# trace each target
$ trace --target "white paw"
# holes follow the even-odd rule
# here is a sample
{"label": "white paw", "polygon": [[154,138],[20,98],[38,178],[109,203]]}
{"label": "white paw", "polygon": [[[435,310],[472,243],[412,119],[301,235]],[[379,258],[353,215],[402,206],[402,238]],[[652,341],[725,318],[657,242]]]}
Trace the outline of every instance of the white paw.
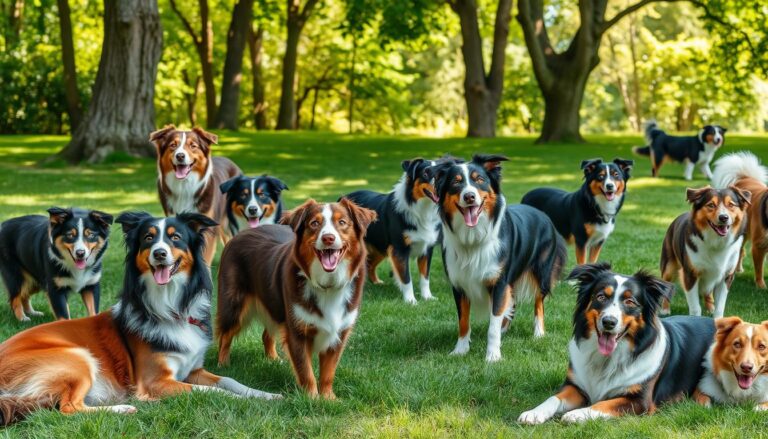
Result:
{"label": "white paw", "polygon": [[23,322],[31,322],[31,321],[30,317],[29,317],[25,315],[26,316],[24,316],[18,321]]}
{"label": "white paw", "polygon": [[578,409],[570,411],[564,414],[561,419],[563,422],[570,423],[578,423],[583,422],[594,419],[606,418],[608,415],[588,407],[586,408]]}
{"label": "white paw", "polygon": [[32,310],[28,312],[28,314],[34,317],[39,317],[44,316],[44,313],[39,311],[33,310]]}
{"label": "white paw", "polygon": [[262,391],[254,389],[249,389],[244,396],[248,398],[255,398],[269,400],[274,400],[283,399],[283,396],[280,394],[276,394]]}
{"label": "white paw", "polygon": [[407,304],[412,305],[417,305],[417,301],[415,297],[411,294],[410,296],[404,296],[404,300]]}
{"label": "white paw", "polygon": [[535,321],[533,335],[534,338],[540,338],[544,336],[545,335],[545,331],[543,326],[539,321]]}
{"label": "white paw", "polygon": [[754,407],[755,412],[756,411],[768,411],[768,406],[761,404],[759,404]]}
{"label": "white paw", "polygon": [[490,363],[494,363],[499,361],[503,358],[502,357],[500,350],[496,349],[492,350],[489,349],[486,354],[486,362]]}
{"label": "white paw", "polygon": [[518,418],[517,422],[521,424],[530,425],[535,425],[540,424],[548,420],[550,417],[546,414],[535,409],[533,409],[522,413]]}
{"label": "white paw", "polygon": [[437,300],[437,298],[430,293],[432,292],[425,292],[427,293],[422,293],[421,296],[423,300]]}
{"label": "white paw", "polygon": [[469,347],[469,340],[461,339],[459,339],[454,349],[449,355],[462,356],[469,352],[470,345]]}
{"label": "white paw", "polygon": [[115,405],[109,407],[109,410],[115,413],[122,414],[133,414],[137,412],[137,411],[136,407],[129,405]]}

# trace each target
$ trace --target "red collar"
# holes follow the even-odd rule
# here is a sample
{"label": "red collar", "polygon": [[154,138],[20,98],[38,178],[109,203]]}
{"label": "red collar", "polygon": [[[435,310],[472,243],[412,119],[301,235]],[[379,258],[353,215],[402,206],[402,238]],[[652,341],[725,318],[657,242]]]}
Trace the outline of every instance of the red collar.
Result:
{"label": "red collar", "polygon": [[[208,325],[202,320],[200,320],[191,316],[187,317],[187,322],[192,325],[199,327],[204,333],[208,333],[209,332]],[[174,316],[176,320],[182,320],[181,316],[175,313],[174,312]]]}

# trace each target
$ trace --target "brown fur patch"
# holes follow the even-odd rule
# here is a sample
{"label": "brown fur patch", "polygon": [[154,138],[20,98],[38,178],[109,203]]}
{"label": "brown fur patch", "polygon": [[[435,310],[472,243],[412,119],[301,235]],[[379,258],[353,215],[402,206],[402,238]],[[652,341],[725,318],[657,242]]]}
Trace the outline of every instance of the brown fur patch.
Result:
{"label": "brown fur patch", "polygon": [[[747,363],[752,364],[755,372],[762,371],[768,366],[768,321],[757,324],[753,324],[743,321],[737,317],[727,317],[715,320],[717,331],[715,337],[715,345],[712,356],[713,368],[715,375],[723,371],[737,371],[741,374],[741,363]],[[747,335],[751,327],[752,333],[751,340]]]}

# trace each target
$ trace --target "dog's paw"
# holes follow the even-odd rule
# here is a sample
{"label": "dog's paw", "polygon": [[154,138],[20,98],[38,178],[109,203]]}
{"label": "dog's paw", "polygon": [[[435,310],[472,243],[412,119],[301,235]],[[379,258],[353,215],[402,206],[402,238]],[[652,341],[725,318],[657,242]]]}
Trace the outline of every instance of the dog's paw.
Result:
{"label": "dog's paw", "polygon": [[517,422],[520,424],[529,425],[537,425],[547,421],[550,417],[545,413],[534,409],[522,413],[518,418]]}
{"label": "dog's paw", "polygon": [[263,399],[268,400],[279,400],[285,398],[280,394],[266,392],[255,389],[249,389],[243,396],[247,398]]}
{"label": "dog's paw", "polygon": [[595,410],[589,407],[586,408],[578,409],[570,411],[564,414],[561,419],[563,422],[570,423],[579,423],[594,419],[600,419],[609,417],[609,415],[605,413]]}
{"label": "dog's paw", "polygon": [[33,310],[32,310],[28,312],[28,314],[34,317],[40,317],[44,316],[44,313],[39,311]]}
{"label": "dog's paw", "polygon": [[462,338],[458,340],[456,345],[454,349],[450,354],[456,356],[462,356],[468,353],[470,347],[470,343],[468,339]]}
{"label": "dog's paw", "polygon": [[422,293],[421,296],[423,300],[437,300],[437,297],[433,296],[430,291],[426,293]]}
{"label": "dog's paw", "polygon": [[19,320],[20,322],[25,323],[31,322],[31,321],[30,317],[25,315],[20,319]]}
{"label": "dog's paw", "polygon": [[768,403],[763,403],[755,406],[754,409],[756,411],[768,411]]}
{"label": "dog's paw", "polygon": [[110,406],[105,409],[107,409],[112,412],[120,414],[133,414],[137,412],[137,408],[131,405],[113,405],[115,406]]}
{"label": "dog's paw", "polygon": [[371,281],[372,284],[377,285],[384,285],[384,282],[382,280],[378,279],[374,281]]}
{"label": "dog's paw", "polygon": [[490,363],[494,363],[499,361],[502,359],[502,355],[500,351],[501,350],[488,350],[485,358],[486,362]]}

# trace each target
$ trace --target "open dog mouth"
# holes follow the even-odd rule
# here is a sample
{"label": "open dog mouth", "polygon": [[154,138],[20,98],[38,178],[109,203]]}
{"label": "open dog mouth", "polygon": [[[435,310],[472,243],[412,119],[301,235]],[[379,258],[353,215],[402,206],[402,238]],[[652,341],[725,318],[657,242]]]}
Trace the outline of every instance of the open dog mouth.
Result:
{"label": "open dog mouth", "polygon": [[244,214],[244,216],[249,226],[249,228],[255,228],[259,226],[260,224],[261,219],[262,219],[266,212],[263,212],[261,216],[250,216],[246,214]]}
{"label": "open dog mouth", "polygon": [[336,269],[338,265],[341,260],[344,253],[344,249],[325,249],[321,250],[315,249],[316,254],[325,272],[332,272]]}
{"label": "open dog mouth", "polygon": [[87,266],[87,257],[79,258],[71,254],[74,264],[77,269],[82,270],[86,268]]}
{"label": "open dog mouth", "polygon": [[462,214],[464,218],[465,224],[469,227],[474,227],[478,224],[479,218],[484,203],[484,199],[480,205],[472,206],[468,206],[465,208],[463,208],[457,204],[455,205]]}
{"label": "open dog mouth", "polygon": [[726,224],[720,225],[713,224],[710,220],[709,224],[714,231],[720,236],[726,236],[730,228],[730,225]]}
{"label": "open dog mouth", "polygon": [[169,283],[171,278],[178,270],[181,262],[181,258],[178,258],[173,265],[162,265],[152,266],[150,264],[153,274],[154,279],[158,285],[165,285]]}
{"label": "open dog mouth", "polygon": [[607,333],[606,332],[600,333],[598,330],[598,349],[601,354],[605,356],[609,356],[613,353],[616,348],[618,343],[621,339],[627,332],[629,328],[627,328],[619,334]]}
{"label": "open dog mouth", "polygon": [[436,204],[439,202],[439,199],[436,194],[432,191],[428,189],[423,189],[423,192],[426,197],[427,197]]}
{"label": "open dog mouth", "polygon": [[739,374],[734,368],[734,373],[738,384],[741,389],[746,390],[750,388],[753,383],[754,379],[756,375],[746,374]]}
{"label": "open dog mouth", "polygon": [[187,165],[181,164],[174,164],[175,175],[177,179],[185,179],[190,173],[195,162],[194,160],[193,162]]}
{"label": "open dog mouth", "polygon": [[602,190],[603,194],[608,201],[612,201],[614,200],[616,196],[616,192],[614,191],[610,191]]}

